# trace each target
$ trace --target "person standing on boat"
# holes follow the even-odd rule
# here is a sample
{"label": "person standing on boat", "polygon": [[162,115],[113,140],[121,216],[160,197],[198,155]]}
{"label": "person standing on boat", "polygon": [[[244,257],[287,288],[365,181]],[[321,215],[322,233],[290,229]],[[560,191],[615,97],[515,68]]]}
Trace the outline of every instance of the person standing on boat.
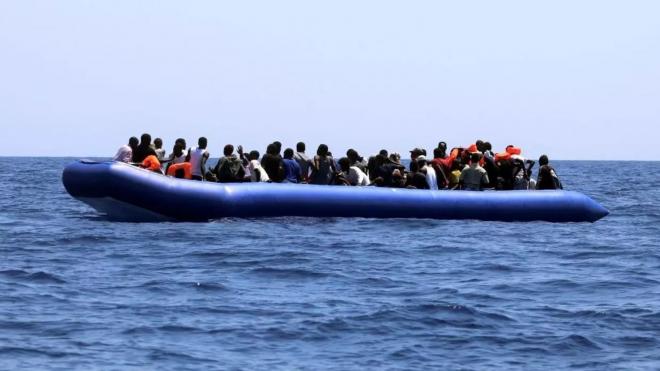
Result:
{"label": "person standing on boat", "polygon": [[481,158],[481,152],[474,152],[470,154],[470,165],[462,170],[459,180],[462,189],[470,191],[480,191],[490,183],[486,170],[479,165]]}
{"label": "person standing on boat", "polygon": [[312,167],[312,162],[310,158],[305,154],[306,146],[304,142],[298,142],[296,146],[296,152],[294,155],[294,159],[300,167],[302,175],[304,181],[308,181],[311,167]]}
{"label": "person standing on boat", "polygon": [[187,156],[186,161],[191,163],[191,175],[192,179],[200,181],[204,180],[205,169],[206,167],[206,163],[210,155],[206,148],[207,148],[207,139],[204,137],[200,137],[198,141],[198,146],[194,150],[190,149]]}
{"label": "person standing on boat", "polygon": [[314,158],[312,166],[312,172],[309,183],[323,185],[328,185],[332,183],[334,175],[337,170],[335,167],[334,161],[328,153],[329,152],[328,145],[320,144],[317,150],[317,154]]}
{"label": "person standing on boat", "polygon": [[141,136],[140,143],[132,153],[132,163],[142,163],[147,156],[152,155],[157,156],[156,152],[151,146],[151,136],[146,133]]}
{"label": "person standing on boat", "polygon": [[301,169],[298,163],[294,158],[294,152],[292,148],[287,148],[284,152],[284,156],[282,161],[285,171],[285,182],[294,183],[300,183],[303,179]]}
{"label": "person standing on boat", "polygon": [[138,144],[138,139],[135,137],[131,137],[129,140],[127,145],[120,147],[116,154],[113,158],[113,161],[117,161],[126,163],[130,163],[132,159],[133,151],[137,148]]}

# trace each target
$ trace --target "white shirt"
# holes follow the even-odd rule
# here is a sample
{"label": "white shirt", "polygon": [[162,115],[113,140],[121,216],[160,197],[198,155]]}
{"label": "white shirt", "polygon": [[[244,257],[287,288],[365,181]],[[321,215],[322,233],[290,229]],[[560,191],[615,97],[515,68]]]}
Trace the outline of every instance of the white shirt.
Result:
{"label": "white shirt", "polygon": [[122,145],[124,146],[120,147],[116,154],[113,158],[113,161],[118,161],[127,163],[131,162],[132,158],[132,148],[128,145]]}
{"label": "white shirt", "polygon": [[195,176],[203,176],[201,167],[203,158],[205,153],[207,153],[207,149],[201,149],[197,147],[193,150],[191,150],[190,156],[191,170],[191,174]]}
{"label": "white shirt", "polygon": [[434,168],[431,166],[426,166],[426,180],[431,190],[438,190],[437,175]]}
{"label": "white shirt", "polygon": [[163,161],[165,158],[165,150],[161,148],[157,149],[155,149],[156,154],[159,161]]}
{"label": "white shirt", "polygon": [[359,168],[356,166],[350,166],[347,176],[347,179],[351,185],[362,186],[368,186],[370,183],[369,177]]}
{"label": "white shirt", "polygon": [[[259,161],[257,160],[251,160],[248,166],[248,169],[250,173],[251,182],[267,182],[270,180],[267,173],[266,172],[261,166]],[[255,170],[259,170],[260,178],[258,179],[256,178],[256,174]]]}

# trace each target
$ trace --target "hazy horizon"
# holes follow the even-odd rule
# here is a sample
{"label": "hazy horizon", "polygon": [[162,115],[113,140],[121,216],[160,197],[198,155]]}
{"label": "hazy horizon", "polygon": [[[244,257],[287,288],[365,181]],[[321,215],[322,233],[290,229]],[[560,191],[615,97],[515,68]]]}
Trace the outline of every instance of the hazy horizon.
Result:
{"label": "hazy horizon", "polygon": [[365,156],[384,148],[407,157],[410,149],[420,146],[430,151],[442,140],[450,146],[466,146],[478,139],[489,140],[497,152],[510,143],[521,146],[529,159],[546,153],[554,160],[660,160],[652,138],[659,137],[660,107],[660,3],[649,1],[626,2],[604,1],[533,3],[521,1],[454,3],[423,1],[408,4],[386,1],[311,3],[299,1],[224,3],[205,1],[185,4],[176,2],[53,2],[24,1],[0,3],[0,118],[7,142],[0,151],[0,156],[111,157],[129,138],[147,132],[162,139],[169,154],[175,137],[185,137],[191,147],[201,135],[209,138],[209,149],[215,158],[227,142],[263,152],[267,144],[278,139],[288,148],[303,140],[310,154],[319,143],[327,143],[337,158],[352,146]]}

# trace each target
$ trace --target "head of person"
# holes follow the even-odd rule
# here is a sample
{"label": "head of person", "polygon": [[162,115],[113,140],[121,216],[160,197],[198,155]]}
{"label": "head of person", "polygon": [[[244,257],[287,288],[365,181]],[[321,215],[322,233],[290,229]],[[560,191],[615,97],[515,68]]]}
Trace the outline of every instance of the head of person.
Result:
{"label": "head of person", "polygon": [[176,143],[173,148],[173,152],[176,157],[178,157],[182,155],[183,154],[184,146],[180,143]]}
{"label": "head of person", "polygon": [[481,157],[482,156],[480,152],[473,152],[471,153],[470,154],[470,159],[471,163],[476,164],[480,161]]}
{"label": "head of person", "polygon": [[292,148],[288,148],[284,150],[283,157],[286,159],[293,159],[294,153],[294,152]]}
{"label": "head of person", "polygon": [[480,140],[477,140],[475,143],[477,150],[481,152],[484,152],[484,141]]}
{"label": "head of person", "polygon": [[418,161],[412,161],[411,164],[411,172],[414,173],[418,172],[420,168],[419,164],[418,166]]}
{"label": "head of person", "polygon": [[357,161],[359,157],[359,155],[357,151],[351,148],[352,149],[347,150],[346,155],[346,156],[351,163],[353,163]]}
{"label": "head of person", "polygon": [[258,151],[254,150],[249,153],[249,159],[252,160],[258,160],[260,156],[260,153]]}
{"label": "head of person", "polygon": [[420,170],[421,169],[423,168],[427,165],[427,161],[425,157],[425,156],[421,155],[423,156],[418,156],[415,161],[415,162]]}
{"label": "head of person", "polygon": [[374,159],[375,167],[379,167],[382,166],[387,158],[387,156],[384,156],[380,154],[379,154],[374,157]]}
{"label": "head of person", "polygon": [[414,148],[414,149],[410,151],[410,156],[411,160],[415,160],[418,157],[424,154],[424,152],[422,149],[418,148]]}
{"label": "head of person", "polygon": [[403,179],[403,175],[399,169],[395,169],[392,173],[392,181],[396,183],[400,183]]}
{"label": "head of person", "polygon": [[272,143],[268,145],[266,149],[266,153],[270,155],[274,155],[278,154],[277,148],[275,144]]}
{"label": "head of person", "polygon": [[486,151],[492,151],[492,146],[490,142],[484,142],[483,147],[485,152]]}
{"label": "head of person", "polygon": [[433,157],[436,158],[442,158],[445,153],[442,149],[438,147],[439,148],[435,148],[433,152]]}
{"label": "head of person", "polygon": [[460,156],[459,158],[456,158],[452,163],[451,169],[452,171],[457,170],[461,170],[462,168],[462,161],[460,160]]}
{"label": "head of person", "polygon": [[296,145],[296,151],[301,153],[305,152],[306,148],[306,146],[304,142],[298,142]]}
{"label": "head of person", "polygon": [[181,138],[177,138],[175,142],[175,144],[179,144],[185,149],[187,147],[185,139]]}
{"label": "head of person", "polygon": [[349,158],[345,157],[343,157],[338,160],[338,163],[340,167],[343,172],[348,172],[350,168],[350,162]]}
{"label": "head of person", "polygon": [[227,157],[232,155],[234,151],[234,146],[230,144],[228,144],[224,146],[223,152],[224,156],[226,156]]}
{"label": "head of person", "polygon": [[137,138],[135,137],[130,137],[128,142],[128,146],[132,149],[135,150],[139,144],[139,142]]}
{"label": "head of person", "polygon": [[397,153],[393,153],[389,155],[389,160],[394,163],[397,164],[401,163],[400,162],[400,155]]}
{"label": "head of person", "polygon": [[441,150],[446,152],[447,148],[447,146],[446,142],[442,141],[438,143],[438,147],[436,148],[441,149]]}
{"label": "head of person", "polygon": [[318,145],[317,154],[319,156],[328,156],[329,149],[327,145],[323,144]]}
{"label": "head of person", "polygon": [[150,134],[144,133],[141,137],[140,146],[141,146],[145,147],[150,145],[151,143],[151,138]]}
{"label": "head of person", "polygon": [[539,159],[539,166],[544,166],[549,164],[549,159],[547,155],[541,155]]}
{"label": "head of person", "polygon": [[206,149],[208,142],[207,143],[207,138],[203,137],[200,137],[198,140],[198,147],[201,149]]}
{"label": "head of person", "polygon": [[274,145],[276,150],[275,154],[279,154],[281,152],[282,144],[281,142],[277,141],[276,141],[272,143]]}
{"label": "head of person", "polygon": [[155,139],[154,140],[154,145],[156,149],[161,149],[163,144],[161,138],[157,138]]}
{"label": "head of person", "polygon": [[385,158],[387,158],[389,155],[387,150],[383,149],[379,151],[379,155]]}

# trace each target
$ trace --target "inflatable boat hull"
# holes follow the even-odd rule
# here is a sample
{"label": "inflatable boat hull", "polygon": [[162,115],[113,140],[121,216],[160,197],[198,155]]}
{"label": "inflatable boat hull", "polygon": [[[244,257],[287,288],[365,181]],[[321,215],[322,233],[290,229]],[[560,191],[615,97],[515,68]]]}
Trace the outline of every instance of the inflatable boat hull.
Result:
{"label": "inflatable boat hull", "polygon": [[264,183],[211,183],[171,178],[118,162],[102,162],[80,161],[66,166],[63,175],[63,184],[70,195],[88,204],[112,220],[127,221],[156,221],[165,220],[188,221],[203,221],[228,217],[268,217],[291,216],[326,217],[465,219],[507,221],[593,222],[607,215],[608,211],[592,199],[578,192],[562,191],[519,191],[497,192],[437,191],[368,187],[351,187]]}

